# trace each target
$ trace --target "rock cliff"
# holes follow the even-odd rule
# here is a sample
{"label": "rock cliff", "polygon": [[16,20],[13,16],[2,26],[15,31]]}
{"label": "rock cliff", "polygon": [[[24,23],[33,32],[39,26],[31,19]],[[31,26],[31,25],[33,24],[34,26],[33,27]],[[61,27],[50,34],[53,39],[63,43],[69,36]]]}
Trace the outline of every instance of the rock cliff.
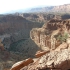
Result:
{"label": "rock cliff", "polygon": [[51,20],[43,25],[42,28],[33,28],[30,33],[31,39],[43,50],[51,50],[56,48],[63,42],[61,41],[66,41],[67,37],[69,37],[70,33],[70,27],[69,29],[70,25],[70,19],[68,20],[63,20],[65,21],[54,19],[52,20]]}
{"label": "rock cliff", "polygon": [[[70,70],[70,19],[66,20],[60,20],[54,19],[52,20],[51,20],[46,23],[41,27],[43,28],[33,28],[30,33],[31,38],[42,50],[43,51],[39,51],[34,55],[37,56],[33,59],[29,58],[27,60],[23,61],[21,61],[17,63],[12,66],[11,70]],[[18,64],[19,63],[21,64]]]}

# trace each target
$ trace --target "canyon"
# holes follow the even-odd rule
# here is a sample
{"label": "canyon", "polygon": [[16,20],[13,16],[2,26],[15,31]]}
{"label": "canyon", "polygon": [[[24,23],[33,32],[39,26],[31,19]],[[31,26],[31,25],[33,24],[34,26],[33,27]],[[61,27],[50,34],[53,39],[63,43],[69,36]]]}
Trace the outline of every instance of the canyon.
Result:
{"label": "canyon", "polygon": [[[49,54],[49,52],[51,53],[50,51],[52,50],[55,50],[56,49],[56,51],[58,51],[58,49],[60,50],[60,49],[64,49],[67,48],[68,46],[67,46],[68,44],[66,42],[69,42],[69,38],[68,38],[69,37],[70,30],[69,30],[70,24],[69,23],[70,23],[70,20],[68,18],[70,18],[69,14],[63,14],[62,15],[61,14],[59,15],[59,14],[46,14],[46,13],[36,13],[35,14],[33,13],[32,15],[31,13],[29,14],[29,13],[24,13],[24,14],[9,14],[9,15],[0,15],[0,55],[1,57],[0,60],[1,62],[0,65],[1,65],[1,68],[3,70],[3,69],[6,70],[6,69],[9,70],[13,64],[15,64],[16,62],[21,61],[22,63],[21,65],[19,65],[20,69],[22,67],[24,69],[23,67],[24,67],[24,64],[25,66],[28,65],[31,62],[32,63],[32,62],[35,62],[38,58],[41,57],[42,55],[45,55],[47,53]],[[41,50],[38,53],[36,53],[38,50]],[[66,46],[63,46],[63,44]],[[34,58],[36,56],[37,58]],[[28,59],[28,60],[25,60],[25,59]],[[57,47],[59,46],[60,48]],[[37,54],[35,55],[35,53]],[[30,57],[30,59],[28,59]],[[55,48],[58,48],[58,49]],[[59,19],[57,20],[57,19]],[[63,42],[65,42],[63,43]],[[40,53],[42,53],[40,54]],[[23,62],[22,61],[23,60]],[[24,62],[24,61],[26,61]],[[19,64],[17,63],[17,64]],[[27,63],[25,64],[25,63]],[[66,20],[67,19],[67,20]],[[61,29],[62,28],[62,29]],[[62,47],[63,46],[63,47]],[[34,59],[33,59],[34,58]],[[27,62],[28,61],[28,62]],[[19,62],[20,63],[20,62]],[[18,67],[18,66],[17,67]]]}
{"label": "canyon", "polygon": [[42,49],[40,50],[35,54],[35,58],[31,59],[33,58],[29,58],[21,62],[20,61],[15,64],[12,66],[11,70],[17,70],[15,69],[20,70],[70,70],[70,19],[64,20],[57,19],[54,19],[50,20],[46,23],[40,28],[33,28],[30,32],[30,36],[31,38],[38,46],[39,47]]}

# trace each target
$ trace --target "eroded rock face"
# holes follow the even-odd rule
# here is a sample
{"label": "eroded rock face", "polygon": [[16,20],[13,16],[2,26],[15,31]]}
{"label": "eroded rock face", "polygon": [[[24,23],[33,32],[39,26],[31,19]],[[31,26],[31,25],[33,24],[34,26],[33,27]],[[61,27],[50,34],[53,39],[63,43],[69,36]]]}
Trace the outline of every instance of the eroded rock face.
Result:
{"label": "eroded rock face", "polygon": [[70,69],[70,48],[66,48],[68,49],[63,49],[57,52],[58,51],[52,51],[48,53],[47,53],[41,57],[37,59],[37,61],[28,65],[28,66],[23,67],[21,70],[66,70]]}
{"label": "eroded rock face", "polygon": [[[70,27],[69,29],[70,25],[70,20],[63,20],[65,21],[59,20],[50,20],[47,24],[43,24],[45,25],[41,28],[35,28],[31,30],[30,34],[32,41],[33,39],[35,43],[43,50],[45,51],[39,51],[34,55],[37,57],[35,61],[31,63],[30,63],[26,66],[24,66],[20,69],[19,68],[23,65],[19,65],[19,66],[18,70],[66,70],[70,70]],[[50,52],[47,52],[48,51]]]}
{"label": "eroded rock face", "polygon": [[30,58],[28,59],[27,60],[18,62],[12,66],[11,70],[19,70],[25,66],[26,66],[34,61]]}
{"label": "eroded rock face", "polygon": [[70,19],[62,21],[63,20],[52,19],[54,20],[51,20],[42,26],[42,28],[33,28],[30,33],[30,36],[33,41],[43,50],[47,50],[45,51],[52,49],[52,50],[58,47],[61,43],[61,41],[60,43],[58,39],[57,41],[57,37],[60,35],[62,35],[62,37],[65,33],[69,35],[70,35],[70,27],[69,29],[70,25]]}

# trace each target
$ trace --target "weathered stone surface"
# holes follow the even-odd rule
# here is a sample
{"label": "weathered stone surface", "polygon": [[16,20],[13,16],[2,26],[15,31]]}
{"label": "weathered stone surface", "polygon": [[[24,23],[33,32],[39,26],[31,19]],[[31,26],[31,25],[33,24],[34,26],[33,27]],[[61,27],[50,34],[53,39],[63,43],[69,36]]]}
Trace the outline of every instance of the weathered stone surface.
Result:
{"label": "weathered stone surface", "polygon": [[[38,59],[39,60],[35,62],[31,64],[30,64],[27,66],[22,68],[21,70],[67,70],[70,69],[70,60],[69,62],[70,58],[69,59],[70,55],[70,52],[68,52],[68,49],[63,49],[57,52],[55,51],[51,51],[51,52],[47,54],[47,53]],[[27,69],[25,69],[25,68],[26,68]]]}
{"label": "weathered stone surface", "polygon": [[[54,20],[51,20],[45,24],[44,24],[42,28],[33,28],[30,33],[30,35],[31,39],[43,50],[47,50],[45,51],[52,49],[53,50],[57,48],[63,41],[66,41],[67,36],[69,37],[70,33],[70,20],[66,20],[62,21],[63,20],[52,19]],[[68,34],[67,35],[65,38],[62,37],[61,40],[59,37],[60,41],[57,40],[57,37],[61,36],[59,35],[64,36],[64,34]],[[67,43],[69,43],[69,38],[67,40]]]}
{"label": "weathered stone surface", "polygon": [[37,58],[42,56],[49,52],[50,51],[45,51],[41,52],[43,51],[38,51],[35,55]]}
{"label": "weathered stone surface", "polygon": [[[30,65],[24,66],[26,67],[23,66],[21,70],[70,70],[70,41],[69,37],[70,33],[70,20],[63,20],[65,21],[59,20],[50,20],[47,24],[43,24],[45,25],[41,28],[35,28],[31,30],[30,35],[32,40],[34,40],[34,41],[41,49],[45,51],[46,52],[42,52],[38,51],[36,54],[37,57],[40,57],[34,61],[35,62],[28,64]],[[49,49],[50,52],[46,53]]]}
{"label": "weathered stone surface", "polygon": [[55,51],[60,51],[60,50],[68,48],[68,44],[64,42],[56,48]]}
{"label": "weathered stone surface", "polygon": [[12,66],[11,70],[19,70],[25,66],[26,66],[34,61],[30,58],[28,59],[27,60],[18,62]]}
{"label": "weathered stone surface", "polygon": [[68,43],[66,44],[70,44],[70,38],[68,38],[66,42]]}
{"label": "weathered stone surface", "polygon": [[[46,67],[49,68],[61,68],[65,66],[63,65],[68,66],[68,63],[67,63],[69,55],[68,49],[64,49],[64,50],[58,52],[54,51],[56,52],[53,51],[48,54],[47,54],[42,57],[41,58],[39,62],[39,68],[43,66],[44,64],[44,66],[47,65]],[[68,67],[67,66],[67,68],[68,68]]]}

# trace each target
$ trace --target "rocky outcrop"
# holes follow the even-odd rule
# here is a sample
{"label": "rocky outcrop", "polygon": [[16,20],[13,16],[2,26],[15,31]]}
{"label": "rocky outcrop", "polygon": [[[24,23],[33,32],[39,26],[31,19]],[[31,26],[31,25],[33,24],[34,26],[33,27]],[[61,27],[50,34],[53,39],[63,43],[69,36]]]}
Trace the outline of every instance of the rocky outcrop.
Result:
{"label": "rocky outcrop", "polygon": [[[54,20],[50,20],[48,23],[44,24],[42,28],[33,28],[30,33],[30,36],[33,41],[43,50],[47,50],[47,51],[51,49],[52,50],[58,47],[62,42],[63,41],[58,41],[64,39],[66,41],[65,35],[66,37],[66,34],[68,38],[70,34],[70,27],[69,29],[70,25],[70,20],[66,20],[62,21],[63,20],[52,19]],[[59,36],[61,36],[61,39],[59,39]],[[62,36],[63,36],[63,37],[62,38]]]}
{"label": "rocky outcrop", "polygon": [[37,56],[37,58],[42,56],[43,55],[44,55],[50,51],[46,52],[48,51],[41,52],[43,51],[37,51],[35,55],[36,58]]}
{"label": "rocky outcrop", "polygon": [[[49,52],[43,55],[38,58],[37,59],[35,62],[28,64],[30,65],[24,66],[20,69],[19,68],[21,67],[21,63],[20,66],[17,70],[66,70],[70,69],[70,46],[67,47],[69,48],[65,48],[58,50],[60,51],[55,51],[57,50]],[[64,44],[61,46],[66,46]],[[43,53],[44,53],[44,52],[43,51]],[[17,66],[16,65],[16,67],[17,67]],[[15,69],[14,68],[14,70],[15,70]]]}
{"label": "rocky outcrop", "polygon": [[17,63],[12,66],[11,70],[19,70],[23,67],[28,65],[29,64],[33,62],[34,61],[30,58],[24,61],[21,61]]}
{"label": "rocky outcrop", "polygon": [[[70,56],[69,53],[70,53],[70,51],[69,50],[70,48],[69,49],[63,49],[63,50],[59,51],[60,52],[53,51],[49,53],[42,56],[37,62],[37,65],[35,64],[36,66],[33,67],[32,68],[30,66],[32,66],[34,63],[32,65],[28,66],[28,68],[26,70],[33,70],[34,68],[35,67],[35,70],[46,70],[46,69],[51,70],[52,69],[52,70],[67,70],[70,69],[70,64],[69,63],[70,63],[69,59],[70,60],[69,58]],[[22,70],[24,70],[23,68]],[[31,69],[30,69],[31,68]]]}
{"label": "rocky outcrop", "polygon": [[[19,67],[17,70],[70,70],[70,27],[69,29],[70,25],[70,20],[63,20],[65,21],[60,20],[52,19],[54,20],[50,20],[48,23],[44,24],[42,28],[35,28],[31,30],[30,35],[31,39],[44,51],[38,51],[35,55],[37,58],[34,59],[34,62],[27,64],[29,65],[23,66],[21,64],[20,64],[17,66],[15,67]],[[22,68],[20,68],[20,67],[22,66]],[[24,65],[26,64],[25,62]]]}

